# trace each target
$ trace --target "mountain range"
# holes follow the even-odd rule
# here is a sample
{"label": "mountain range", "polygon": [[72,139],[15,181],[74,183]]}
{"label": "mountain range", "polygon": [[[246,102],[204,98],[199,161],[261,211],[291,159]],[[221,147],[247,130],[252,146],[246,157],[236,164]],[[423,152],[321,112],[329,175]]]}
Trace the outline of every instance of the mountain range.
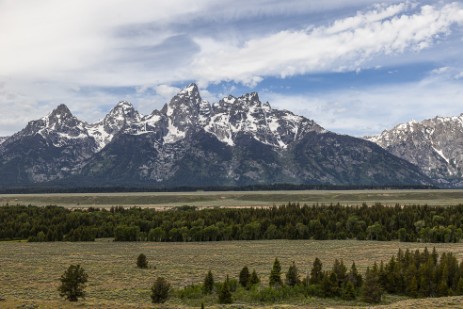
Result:
{"label": "mountain range", "polygon": [[366,138],[379,145],[391,153],[412,163],[420,168],[421,172],[425,174],[432,179],[437,185],[445,187],[463,187],[463,113],[459,116],[455,117],[437,117],[419,122],[415,121],[411,121],[407,123],[400,124],[389,130],[383,131],[380,135]]}
{"label": "mountain range", "polygon": [[[60,105],[45,117],[29,122],[25,128],[12,136],[0,139],[0,184],[1,188],[41,187],[100,187],[113,186],[167,188],[180,187],[265,185],[283,183],[296,184],[378,186],[432,185],[436,183],[457,184],[452,177],[461,178],[460,164],[462,151],[456,149],[443,151],[452,141],[444,133],[437,135],[438,130],[447,130],[451,125],[438,125],[438,119],[434,126],[422,127],[407,124],[410,130],[393,129],[378,136],[364,139],[333,133],[323,128],[314,121],[285,110],[273,109],[268,102],[263,104],[255,92],[238,97],[228,96],[213,104],[202,100],[197,85],[191,84],[175,95],[161,110],[154,110],[150,115],[141,115],[129,102],[121,101],[100,122],[88,123],[77,119],[65,105]],[[433,127],[431,144],[402,146],[418,139],[424,134],[408,137],[408,133],[426,130]],[[454,132],[456,137],[462,131],[461,124],[459,130]],[[423,153],[421,148],[431,152]]]}

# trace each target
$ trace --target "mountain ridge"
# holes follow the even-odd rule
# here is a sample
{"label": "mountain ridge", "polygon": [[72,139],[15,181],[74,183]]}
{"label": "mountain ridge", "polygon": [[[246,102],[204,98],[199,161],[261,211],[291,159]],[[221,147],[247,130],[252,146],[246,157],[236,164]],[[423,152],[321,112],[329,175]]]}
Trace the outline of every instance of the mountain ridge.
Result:
{"label": "mountain ridge", "polygon": [[10,176],[0,180],[1,186],[42,184],[75,186],[80,185],[120,185],[133,184],[137,186],[150,185],[162,187],[195,186],[242,186],[258,184],[265,185],[276,183],[354,185],[427,185],[433,183],[413,165],[390,154],[375,144],[364,140],[327,131],[314,121],[285,110],[272,109],[268,102],[262,103],[257,93],[253,92],[238,97],[228,96],[212,104],[202,99],[196,84],[190,84],[179,92],[160,110],[154,110],[150,115],[141,115],[128,101],[120,101],[100,122],[86,123],[76,118],[64,104],[60,105],[45,117],[29,122],[26,127],[0,144],[0,174]]}
{"label": "mountain ridge", "polygon": [[389,130],[385,130],[380,134],[376,136],[365,137],[370,141],[374,142],[386,150],[397,156],[402,158],[418,166],[422,172],[440,184],[446,186],[455,187],[459,187],[463,186],[463,113],[458,116],[448,117],[438,116],[420,121],[413,120],[406,123],[399,124]]}

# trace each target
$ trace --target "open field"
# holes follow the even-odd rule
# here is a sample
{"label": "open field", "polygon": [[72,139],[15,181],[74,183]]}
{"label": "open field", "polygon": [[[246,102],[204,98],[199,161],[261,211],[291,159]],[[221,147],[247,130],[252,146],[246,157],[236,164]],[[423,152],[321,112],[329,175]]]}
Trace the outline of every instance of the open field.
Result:
{"label": "open field", "polygon": [[[349,266],[354,259],[361,273],[374,261],[385,260],[396,253],[399,247],[413,249],[435,246],[439,252],[453,251],[459,259],[463,259],[463,244],[432,244],[364,241],[289,241],[285,240],[193,243],[156,243],[140,242],[118,243],[107,240],[102,240],[91,243],[46,243],[0,242],[0,294],[8,300],[0,303],[1,308],[23,304],[37,303],[45,307],[88,307],[111,308],[128,307],[139,308],[150,307],[149,289],[156,276],[164,276],[177,288],[193,283],[200,283],[210,268],[219,282],[228,274],[236,278],[242,267],[247,264],[251,269],[255,268],[265,285],[275,256],[279,258],[285,273],[292,261],[296,262],[301,273],[308,272],[315,257],[319,257],[327,268],[331,268],[334,258],[342,258]],[[88,293],[87,299],[77,304],[69,304],[60,299],[57,291],[58,279],[69,265],[80,263],[89,274]],[[444,303],[443,307],[448,307],[452,303],[461,304],[463,297],[426,300],[408,300],[400,307],[396,303],[388,306],[398,308],[410,303],[410,308],[424,302],[431,302]],[[338,304],[335,300],[317,299],[296,300],[292,308],[315,306],[334,306]],[[136,258],[140,252],[146,254],[151,265],[156,267],[141,271],[135,267]],[[175,298],[169,301],[170,308],[183,307],[181,301]],[[398,301],[402,299],[396,297],[388,301]],[[277,308],[286,308],[281,305]]]}
{"label": "open field", "polygon": [[49,194],[0,194],[0,205],[8,204],[13,205],[19,204],[26,205],[30,204],[39,206],[50,205],[55,205],[74,208],[83,207],[139,206],[160,208],[187,205],[202,207],[268,207],[274,204],[279,205],[290,201],[311,204],[317,203],[322,204],[339,203],[345,205],[359,205],[363,203],[372,204],[378,202],[389,205],[399,203],[405,205],[417,204],[440,205],[454,205],[463,203],[463,190],[329,190],[306,190],[302,191],[234,191],[212,192],[163,192],[123,193],[71,193]]}

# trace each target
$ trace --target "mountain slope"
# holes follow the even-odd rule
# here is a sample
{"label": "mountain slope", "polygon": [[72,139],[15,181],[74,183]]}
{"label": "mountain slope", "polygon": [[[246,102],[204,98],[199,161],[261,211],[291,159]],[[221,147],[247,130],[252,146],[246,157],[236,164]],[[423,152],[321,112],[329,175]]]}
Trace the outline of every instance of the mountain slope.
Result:
{"label": "mountain slope", "polygon": [[196,84],[191,84],[176,95],[159,111],[155,110],[149,115],[140,115],[129,102],[119,102],[103,120],[91,125],[75,118],[66,106],[61,105],[46,117],[29,123],[25,129],[6,139],[0,146],[0,175],[9,175],[0,180],[2,186],[29,186],[38,184],[53,186],[140,186],[166,187],[187,186],[235,186],[280,183],[310,184],[375,185],[407,185],[430,184],[430,180],[413,165],[391,154],[373,143],[360,139],[335,134],[324,129],[313,121],[284,110],[272,109],[268,103],[262,103],[256,92],[237,97],[229,96],[212,105],[202,99]]}
{"label": "mountain slope", "polygon": [[454,186],[463,186],[463,114],[457,117],[437,117],[419,122],[413,121],[398,125],[392,129],[383,131],[380,135],[366,138],[376,143],[393,154],[406,160],[418,166],[422,172],[443,185]]}

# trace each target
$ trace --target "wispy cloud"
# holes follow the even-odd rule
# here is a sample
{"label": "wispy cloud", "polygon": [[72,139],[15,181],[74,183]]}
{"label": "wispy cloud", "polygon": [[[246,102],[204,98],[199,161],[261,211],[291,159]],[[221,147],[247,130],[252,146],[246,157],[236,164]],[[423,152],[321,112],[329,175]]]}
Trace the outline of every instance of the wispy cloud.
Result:
{"label": "wispy cloud", "polygon": [[200,54],[195,59],[193,65],[193,75],[206,82],[212,82],[220,80],[230,80],[254,85],[267,76],[278,76],[283,77],[325,71],[357,70],[374,57],[400,53],[408,50],[417,51],[430,47],[436,39],[449,33],[451,26],[463,24],[463,5],[452,3],[440,7],[425,5],[410,14],[404,13],[411,6],[403,4],[384,7],[358,14],[354,17],[338,20],[329,26],[318,27],[308,31],[283,31],[261,38],[255,38],[246,42],[241,46],[231,44],[227,41],[219,41],[208,38],[196,38],[197,44],[202,47]]}
{"label": "wispy cloud", "polygon": [[335,132],[340,132],[360,137],[379,134],[385,129],[389,129],[400,123],[407,122],[413,119],[418,121],[439,116],[456,116],[462,113],[463,92],[461,83],[444,77],[429,76],[421,81],[398,84],[375,86],[371,87],[367,86],[362,89],[344,89],[327,93],[321,93],[315,94],[311,93],[292,95],[283,95],[271,92],[263,93],[261,97],[272,102],[272,107],[287,109],[298,113],[315,120],[325,128]]}
{"label": "wispy cloud", "polygon": [[[377,5],[370,0],[281,1],[275,0],[206,0],[202,1],[186,0],[103,0],[97,1],[23,0],[19,1],[0,1],[0,114],[9,116],[0,120],[0,135],[10,134],[24,127],[27,121],[47,113],[59,103],[67,103],[74,113],[87,121],[94,121],[103,117],[112,104],[122,99],[131,100],[144,114],[160,107],[187,81],[199,81],[204,99],[214,100],[234,89],[233,85],[257,87],[270,77],[283,78],[325,72],[353,71],[405,62],[436,61],[436,68],[445,68],[432,73],[436,87],[414,89],[428,95],[418,98],[435,104],[443,96],[454,102],[450,96],[445,96],[444,90],[453,91],[461,79],[463,66],[445,62],[449,56],[459,60],[463,48],[459,34],[463,20],[463,5],[459,2],[451,2],[383,0]],[[374,131],[380,126],[371,124],[373,116],[360,117],[375,112],[366,100],[387,103],[391,98],[388,92],[393,91],[405,101],[413,98],[407,85],[367,87],[363,91],[343,89],[309,100],[300,88],[290,95],[273,92],[269,99],[273,105],[286,106],[284,102],[296,102],[291,105],[296,111],[301,110],[330,129],[361,134]],[[449,42],[449,38],[455,41],[445,53],[435,47]],[[225,81],[232,85],[225,89],[210,91],[214,86]],[[406,107],[400,115],[388,115],[399,120],[409,115]],[[354,112],[349,106],[354,106],[358,115],[352,117],[351,125],[346,114]],[[445,76],[450,82],[436,81],[435,76]],[[331,120],[336,117],[344,116],[345,122]],[[328,107],[329,113],[316,112],[318,105],[321,112]],[[113,90],[117,88],[132,90],[126,92]]]}

